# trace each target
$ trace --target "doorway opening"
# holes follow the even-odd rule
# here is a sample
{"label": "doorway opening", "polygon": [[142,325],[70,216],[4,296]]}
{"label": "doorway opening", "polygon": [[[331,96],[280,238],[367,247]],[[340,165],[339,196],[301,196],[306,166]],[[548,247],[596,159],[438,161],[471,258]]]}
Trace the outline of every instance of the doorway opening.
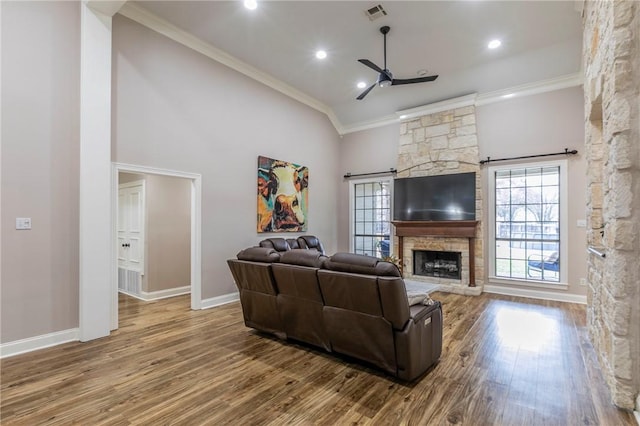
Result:
{"label": "doorway opening", "polygon": [[[112,251],[111,330],[118,329],[118,291],[146,300],[191,293],[191,309],[201,309],[202,300],[201,293],[201,175],[120,163],[114,163],[112,177]],[[139,195],[155,188],[156,194],[154,198],[155,206],[141,207],[138,202]],[[148,244],[136,242],[140,228],[144,234],[145,224],[149,219],[156,222],[155,230],[143,238]],[[167,262],[166,255],[176,257],[170,261],[184,266],[163,271],[156,268]],[[146,268],[147,258],[155,261],[156,269]],[[158,245],[167,243],[166,238],[170,239],[171,246],[160,250]],[[175,197],[180,197],[186,205],[181,207]],[[130,226],[118,226],[128,221],[122,215],[129,218]],[[127,205],[127,209],[120,209],[123,202]],[[168,209],[166,203],[171,203],[172,208]],[[181,268],[183,273],[176,273]],[[142,207],[146,212],[140,213]],[[177,222],[183,222],[178,227]]]}

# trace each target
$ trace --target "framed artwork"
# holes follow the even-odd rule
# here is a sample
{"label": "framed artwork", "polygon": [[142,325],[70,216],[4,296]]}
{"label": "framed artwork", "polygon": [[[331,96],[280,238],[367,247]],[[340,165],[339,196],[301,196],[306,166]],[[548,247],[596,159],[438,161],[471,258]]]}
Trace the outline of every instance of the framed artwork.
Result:
{"label": "framed artwork", "polygon": [[274,232],[302,232],[307,231],[308,198],[308,167],[295,164],[262,156],[258,156],[257,191],[257,233]]}

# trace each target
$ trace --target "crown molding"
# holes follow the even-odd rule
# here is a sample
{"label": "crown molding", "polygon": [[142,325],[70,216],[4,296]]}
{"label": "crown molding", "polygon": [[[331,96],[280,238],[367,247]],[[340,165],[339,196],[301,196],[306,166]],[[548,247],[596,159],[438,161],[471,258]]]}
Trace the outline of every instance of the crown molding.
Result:
{"label": "crown molding", "polygon": [[476,106],[486,105],[491,103],[509,100],[518,97],[529,96],[572,87],[581,86],[583,83],[583,76],[581,72],[562,76],[550,79],[525,84],[478,95],[476,102]]}
{"label": "crown molding", "polygon": [[[397,111],[393,117],[389,115],[376,119],[343,126],[343,134],[385,126],[395,122],[404,121],[417,117],[471,105],[480,106],[496,102],[506,101],[519,97],[534,95],[567,88],[581,86],[583,82],[582,71],[572,74],[512,87],[482,94],[475,93],[409,109]],[[513,95],[508,97],[504,95]]]}
{"label": "crown molding", "polygon": [[327,115],[338,131],[341,126],[332,110],[327,105],[299,90],[219,49],[170,23],[158,16],[139,6],[128,2],[117,12],[132,20],[212,59],[273,89],[312,108]]}
{"label": "crown molding", "polygon": [[449,99],[409,109],[397,111],[396,114],[400,120],[405,121],[417,117],[468,106],[472,106],[476,104],[477,93]]}
{"label": "crown molding", "polygon": [[[420,116],[471,105],[479,106],[501,101],[582,85],[583,79],[581,72],[492,92],[481,94],[475,93],[413,108],[399,111],[393,114],[370,120],[343,125],[334,112],[329,106],[309,95],[254,67],[196,37],[143,8],[130,2],[126,2],[120,9],[118,13],[134,21],[214,60],[285,95],[326,115],[339,135],[343,135],[384,126]],[[514,96],[505,98],[505,94]]]}
{"label": "crown molding", "polygon": [[128,0],[87,0],[86,2],[87,6],[95,12],[97,12],[109,17],[111,17],[117,13],[123,6]]}
{"label": "crown molding", "polygon": [[399,121],[398,117],[394,114],[392,115],[387,115],[383,117],[368,121],[364,121],[341,127],[342,131],[340,134],[341,136],[347,134],[370,129],[385,126],[391,124],[398,123]]}

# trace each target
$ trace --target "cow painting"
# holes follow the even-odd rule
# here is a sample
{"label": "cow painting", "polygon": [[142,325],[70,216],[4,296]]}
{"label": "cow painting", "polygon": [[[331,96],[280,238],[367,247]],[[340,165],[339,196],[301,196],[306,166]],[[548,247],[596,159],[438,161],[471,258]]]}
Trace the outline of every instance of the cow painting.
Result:
{"label": "cow painting", "polygon": [[308,168],[294,164],[265,157],[259,155],[258,165],[257,197],[258,201],[257,222],[257,229],[258,233],[267,232],[298,232],[307,230],[308,180]]}

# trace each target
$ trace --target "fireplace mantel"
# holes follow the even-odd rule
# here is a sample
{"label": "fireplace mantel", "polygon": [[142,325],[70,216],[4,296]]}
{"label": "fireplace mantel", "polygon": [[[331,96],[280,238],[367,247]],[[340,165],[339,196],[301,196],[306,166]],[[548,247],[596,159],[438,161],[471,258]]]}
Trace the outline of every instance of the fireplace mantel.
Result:
{"label": "fireplace mantel", "polygon": [[477,226],[480,221],[393,221],[391,222],[395,227],[395,233],[399,241],[399,259],[401,264],[403,264],[403,237],[430,237],[453,238],[468,238],[469,262],[469,287],[475,287],[475,239]]}

